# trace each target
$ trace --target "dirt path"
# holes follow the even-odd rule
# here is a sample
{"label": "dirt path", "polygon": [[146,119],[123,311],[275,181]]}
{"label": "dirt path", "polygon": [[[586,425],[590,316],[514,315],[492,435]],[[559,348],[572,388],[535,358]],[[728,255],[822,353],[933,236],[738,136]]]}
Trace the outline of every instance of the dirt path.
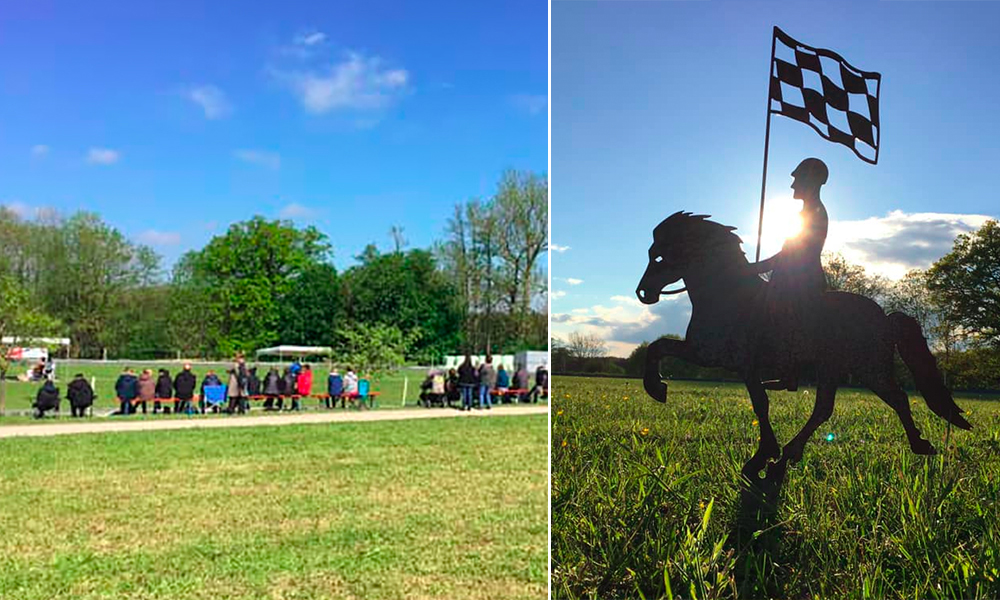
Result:
{"label": "dirt path", "polygon": [[485,418],[499,416],[516,416],[548,413],[548,406],[510,406],[494,410],[465,412],[445,409],[404,409],[380,411],[336,412],[258,416],[236,416],[229,418],[214,418],[200,419],[199,417],[140,421],[121,421],[107,420],[45,425],[16,425],[0,426],[0,438],[19,437],[32,437],[90,433],[125,432],[135,431],[288,425],[326,423],[442,418]]}

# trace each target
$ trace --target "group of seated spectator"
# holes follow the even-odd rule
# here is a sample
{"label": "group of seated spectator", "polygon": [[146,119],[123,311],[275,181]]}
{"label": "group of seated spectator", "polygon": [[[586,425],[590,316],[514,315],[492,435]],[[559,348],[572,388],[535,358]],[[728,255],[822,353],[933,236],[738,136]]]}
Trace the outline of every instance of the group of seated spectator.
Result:
{"label": "group of seated spectator", "polygon": [[[146,415],[148,403],[153,402],[153,413],[192,411],[196,386],[198,390],[198,410],[202,413],[209,411],[242,414],[248,410],[251,399],[264,399],[263,409],[268,411],[283,410],[286,398],[291,400],[291,410],[300,409],[299,399],[312,395],[313,373],[311,365],[296,361],[279,373],[278,367],[271,367],[261,381],[255,367],[248,368],[243,355],[237,355],[232,367],[226,371],[225,381],[213,370],[207,370],[199,388],[190,363],[185,363],[181,372],[172,380],[168,370],[160,368],[157,380],[153,379],[151,370],[146,369],[137,377],[131,368],[125,368],[115,384],[115,390],[121,407],[115,414],[129,414],[140,410]],[[328,408],[333,407],[339,399],[343,407],[347,399],[357,395],[359,379],[353,369],[349,368],[343,376],[334,368],[328,378],[328,396],[324,399]],[[227,404],[223,407],[221,402],[209,401],[205,388],[224,385]]]}
{"label": "group of seated spectator", "polygon": [[502,363],[494,369],[492,356],[487,356],[481,364],[473,364],[471,356],[467,354],[463,363],[457,369],[450,369],[446,377],[442,371],[431,369],[422,383],[420,398],[422,405],[427,406],[438,404],[451,406],[456,402],[461,402],[461,410],[471,410],[477,399],[479,409],[491,409],[495,397],[498,401],[507,402],[512,396],[508,393],[513,390],[518,391],[513,397],[519,402],[530,402],[537,403],[539,396],[548,397],[548,371],[544,364],[539,366],[535,374],[535,385],[529,389],[529,373],[523,364],[511,376]]}
{"label": "group of seated spectator", "polygon": [[[92,406],[95,396],[93,389],[82,373],[77,373],[68,386],[66,397],[69,401],[73,417],[83,417],[87,409]],[[47,378],[41,389],[37,392],[35,400],[32,405],[34,418],[42,418],[48,410],[59,412],[60,400],[59,390],[55,385],[54,381]]]}

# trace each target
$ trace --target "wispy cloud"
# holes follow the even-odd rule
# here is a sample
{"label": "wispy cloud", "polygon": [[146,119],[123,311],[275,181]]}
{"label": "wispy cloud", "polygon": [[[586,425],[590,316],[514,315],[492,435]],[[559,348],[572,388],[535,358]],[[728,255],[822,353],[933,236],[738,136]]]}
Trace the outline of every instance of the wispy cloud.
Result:
{"label": "wispy cloud", "polygon": [[561,253],[565,252],[571,248],[568,246],[561,246],[553,243],[549,245],[549,249],[552,251]]}
{"label": "wispy cloud", "polygon": [[121,156],[119,152],[112,149],[93,147],[88,150],[87,157],[87,162],[92,164],[107,165],[113,164],[119,161]]}
{"label": "wispy cloud", "polygon": [[30,151],[31,155],[35,157],[42,157],[48,154],[50,150],[49,146],[42,144],[37,144],[32,147]]}
{"label": "wispy cloud", "polygon": [[566,278],[565,280],[569,285],[573,285],[574,286],[582,284],[584,282],[582,279],[572,278]]}
{"label": "wispy cloud", "polygon": [[315,215],[316,211],[308,207],[298,203],[293,202],[283,207],[279,212],[279,216],[286,219],[305,218],[311,217]]}
{"label": "wispy cloud", "polygon": [[535,115],[540,114],[545,111],[548,105],[548,99],[546,95],[536,94],[515,94],[510,97],[510,102],[517,108],[526,112],[531,115]]}
{"label": "wispy cloud", "polygon": [[232,112],[232,106],[223,91],[214,85],[203,85],[193,87],[186,91],[184,96],[201,107],[207,119],[219,119],[229,116]]}
{"label": "wispy cloud", "polygon": [[272,68],[273,75],[293,91],[307,111],[314,114],[322,114],[337,110],[374,110],[386,108],[396,101],[406,92],[411,75],[403,68],[388,68],[378,56],[369,56],[356,52],[348,52],[342,61],[321,69],[297,70],[288,71]]}
{"label": "wispy cloud", "polygon": [[151,229],[138,234],[137,239],[140,243],[152,246],[169,246],[179,244],[181,239],[180,234],[176,232],[163,232]]}
{"label": "wispy cloud", "polygon": [[566,291],[554,290],[549,293],[551,299],[555,300],[563,297],[566,296]]}
{"label": "wispy cloud", "polygon": [[281,45],[277,49],[277,54],[290,57],[304,61],[315,57],[325,48],[328,37],[325,33],[314,30],[307,30],[307,31],[294,37],[290,44]]}
{"label": "wispy cloud", "polygon": [[293,41],[295,45],[308,47],[317,45],[323,43],[327,38],[325,33],[317,31],[304,34],[295,37]]}
{"label": "wispy cloud", "polygon": [[279,154],[274,152],[260,150],[246,149],[242,149],[234,152],[235,157],[242,161],[252,164],[265,167],[269,169],[276,170],[280,168],[281,160]]}

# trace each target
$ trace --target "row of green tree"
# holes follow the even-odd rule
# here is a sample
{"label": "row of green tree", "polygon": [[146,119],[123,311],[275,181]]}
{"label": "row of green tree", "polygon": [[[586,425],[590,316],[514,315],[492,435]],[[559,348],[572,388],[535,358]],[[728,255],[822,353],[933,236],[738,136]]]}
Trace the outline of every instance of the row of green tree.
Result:
{"label": "row of green tree", "polygon": [[428,249],[406,249],[401,228],[393,228],[395,249],[383,252],[371,243],[343,273],[333,266],[330,238],[316,228],[258,216],[235,223],[200,249],[186,253],[166,274],[155,251],[131,241],[95,214],[79,213],[65,218],[49,213],[28,220],[0,206],[0,334],[24,336],[60,334],[72,339],[71,355],[89,358],[164,358],[173,356],[219,358],[278,344],[333,346],[339,355],[380,362],[399,360],[430,362],[460,351],[508,353],[547,345],[547,311],[545,277],[538,259],[547,246],[547,182],[543,176],[513,171],[503,174],[494,197],[459,204],[451,221],[441,218],[445,237]]}
{"label": "row of green tree", "polygon": [[[824,268],[829,288],[861,294],[876,300],[887,312],[900,311],[912,316],[919,321],[949,385],[956,389],[991,390],[1000,389],[1000,223],[989,221],[976,231],[958,236],[951,251],[926,270],[913,270],[897,281],[868,273],[862,266],[852,263],[839,254],[824,255]],[[553,340],[552,360],[554,372],[598,373],[639,376],[643,373],[648,343],[644,342],[635,348],[628,358],[607,357],[607,345],[598,336],[573,333],[565,340]],[[724,370],[707,368],[670,358],[661,363],[661,372],[683,379],[722,379],[735,377]],[[912,377],[900,363],[897,373],[901,381],[912,386]]]}

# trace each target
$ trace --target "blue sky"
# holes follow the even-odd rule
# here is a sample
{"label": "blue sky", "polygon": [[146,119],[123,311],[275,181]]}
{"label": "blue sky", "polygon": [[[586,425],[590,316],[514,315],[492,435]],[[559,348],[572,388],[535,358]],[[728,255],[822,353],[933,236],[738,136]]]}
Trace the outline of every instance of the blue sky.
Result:
{"label": "blue sky", "polygon": [[332,238],[337,267],[349,266],[369,241],[390,248],[389,228],[400,224],[411,247],[425,247],[439,237],[455,202],[491,195],[504,168],[547,171],[547,6],[538,0],[497,3],[415,2],[52,2],[42,1],[6,5],[0,21],[0,200],[29,217],[49,207],[63,213],[93,210],[132,239],[152,245],[170,266],[185,250],[200,247],[230,223],[258,214],[317,226]]}
{"label": "blue sky", "polygon": [[1000,2],[845,2],[839,3],[705,2],[605,3],[555,1],[552,10],[552,212],[553,334],[564,339],[575,330],[605,338],[613,354],[626,355],[636,343],[667,333],[685,333],[690,307],[684,294],[645,308],[635,300],[634,290],[643,271],[653,226],[678,209],[711,214],[715,220],[737,227],[751,260],[755,249],[772,26],[777,25],[801,43],[836,50],[857,68],[881,72],[881,153],[877,167],[860,161],[848,148],[825,141],[808,126],[781,116],[772,117],[763,258],[780,249],[780,212],[799,210],[790,197],[790,173],[803,158],[814,156],[827,162],[831,178],[821,193],[832,221],[826,247],[877,273],[896,278],[911,268],[924,268],[951,248],[952,237],[1000,214],[995,174],[1000,163],[1000,34]]}

